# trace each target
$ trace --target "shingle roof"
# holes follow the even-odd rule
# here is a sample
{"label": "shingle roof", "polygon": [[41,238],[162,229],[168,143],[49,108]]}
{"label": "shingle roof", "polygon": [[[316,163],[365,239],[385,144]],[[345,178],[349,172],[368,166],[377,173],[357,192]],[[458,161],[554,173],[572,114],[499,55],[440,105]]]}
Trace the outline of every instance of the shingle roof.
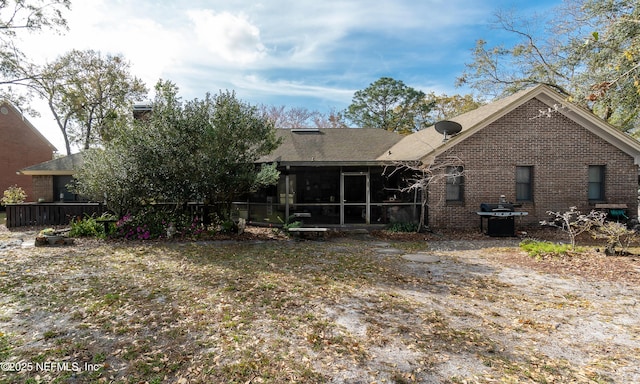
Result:
{"label": "shingle roof", "polygon": [[371,163],[395,144],[403,138],[398,134],[381,129],[365,128],[331,128],[329,129],[276,129],[277,136],[282,138],[282,144],[271,154],[262,158],[259,162],[270,162],[277,161],[281,163]]}
{"label": "shingle roof", "polygon": [[[380,129],[340,128],[333,129],[276,129],[277,136],[282,138],[282,144],[271,154],[263,157],[257,162],[304,163],[343,163],[358,164],[379,163],[375,159],[401,139],[401,135]],[[80,168],[82,161],[82,153],[77,153],[35,165],[21,170],[24,175],[70,175]]]}
{"label": "shingle roof", "polygon": [[82,164],[83,159],[82,157],[82,153],[78,153],[58,158],[31,166],[20,170],[21,173],[27,175],[70,175],[79,169]]}

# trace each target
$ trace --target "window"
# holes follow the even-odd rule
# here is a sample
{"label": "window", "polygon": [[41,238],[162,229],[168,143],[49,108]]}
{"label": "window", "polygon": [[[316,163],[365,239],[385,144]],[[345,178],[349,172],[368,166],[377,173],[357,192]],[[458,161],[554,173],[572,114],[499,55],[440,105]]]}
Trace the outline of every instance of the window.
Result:
{"label": "window", "polygon": [[588,169],[588,199],[591,201],[605,201],[605,166],[601,165],[590,165]]}
{"label": "window", "polygon": [[516,166],[516,201],[533,201],[533,166]]}
{"label": "window", "polygon": [[446,170],[447,174],[446,181],[446,201],[451,202],[462,202],[464,194],[464,185],[463,166],[449,166]]}

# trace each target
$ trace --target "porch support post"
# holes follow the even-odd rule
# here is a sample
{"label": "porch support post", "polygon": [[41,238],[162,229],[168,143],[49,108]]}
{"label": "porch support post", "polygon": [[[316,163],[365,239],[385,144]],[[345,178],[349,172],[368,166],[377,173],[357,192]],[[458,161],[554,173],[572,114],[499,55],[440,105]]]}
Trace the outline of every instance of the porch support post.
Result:
{"label": "porch support post", "polygon": [[365,216],[366,214],[365,222],[367,225],[370,224],[371,210],[371,200],[370,179],[370,168],[368,168],[366,175],[366,199]]}
{"label": "porch support post", "polygon": [[285,177],[285,222],[288,223],[288,219],[290,216],[290,207],[289,203],[290,189],[290,183],[289,174],[288,171]]}
{"label": "porch support post", "polygon": [[340,195],[339,199],[340,203],[340,225],[344,225],[345,223],[344,210],[345,212],[344,205],[345,198],[344,189],[344,174],[341,166],[340,171]]}

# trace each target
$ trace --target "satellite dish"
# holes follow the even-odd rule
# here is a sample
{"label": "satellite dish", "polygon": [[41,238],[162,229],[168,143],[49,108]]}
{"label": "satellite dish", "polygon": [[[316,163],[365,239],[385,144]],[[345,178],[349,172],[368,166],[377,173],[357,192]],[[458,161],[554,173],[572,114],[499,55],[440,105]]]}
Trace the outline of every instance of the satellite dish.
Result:
{"label": "satellite dish", "polygon": [[458,133],[462,130],[462,126],[458,123],[452,121],[444,120],[435,123],[435,130],[439,133],[443,134],[444,137],[442,142],[446,142],[448,140],[448,136],[454,135]]}

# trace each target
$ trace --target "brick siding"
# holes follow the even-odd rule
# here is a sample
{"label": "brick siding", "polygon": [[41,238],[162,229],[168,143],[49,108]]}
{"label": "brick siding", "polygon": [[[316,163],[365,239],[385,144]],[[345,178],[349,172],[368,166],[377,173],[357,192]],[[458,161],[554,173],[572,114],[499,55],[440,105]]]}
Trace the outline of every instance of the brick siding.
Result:
{"label": "brick siding", "polygon": [[43,176],[33,176],[33,196],[35,201],[39,201],[41,199],[46,202],[53,202],[54,200],[53,176],[49,175]]}
{"label": "brick siding", "polygon": [[497,203],[500,195],[505,195],[508,201],[515,202],[516,186],[515,178],[517,166],[533,166],[533,202],[523,202],[521,210],[528,211],[528,216],[516,219],[516,226],[538,225],[541,220],[549,219],[548,210],[565,212],[571,206],[576,206],[583,212],[589,212],[595,206],[588,198],[588,165],[605,165],[605,198],[607,203],[623,203],[628,205],[628,215],[636,218],[637,206],[638,172],[633,158],[559,113],[554,113],[551,117],[533,118],[542,109],[546,110],[547,105],[533,99],[481,130],[457,144],[437,159],[439,163],[448,155],[458,156],[463,162],[465,171],[464,202],[457,204],[446,203],[444,193],[445,189],[444,180],[431,185],[429,191],[429,225],[434,228],[471,228],[479,226],[479,219],[476,214],[482,202]]}
{"label": "brick siding", "polygon": [[0,194],[9,187],[13,185],[17,185],[24,189],[27,195],[27,201],[36,201],[37,199],[32,188],[32,180],[31,176],[15,174],[21,169],[50,160],[53,158],[53,152],[48,142],[41,136],[32,130],[30,126],[19,114],[15,113],[13,108],[9,107],[5,104],[0,103],[0,107],[5,107],[9,113],[6,114],[0,113],[0,136],[3,140],[0,144]]}

